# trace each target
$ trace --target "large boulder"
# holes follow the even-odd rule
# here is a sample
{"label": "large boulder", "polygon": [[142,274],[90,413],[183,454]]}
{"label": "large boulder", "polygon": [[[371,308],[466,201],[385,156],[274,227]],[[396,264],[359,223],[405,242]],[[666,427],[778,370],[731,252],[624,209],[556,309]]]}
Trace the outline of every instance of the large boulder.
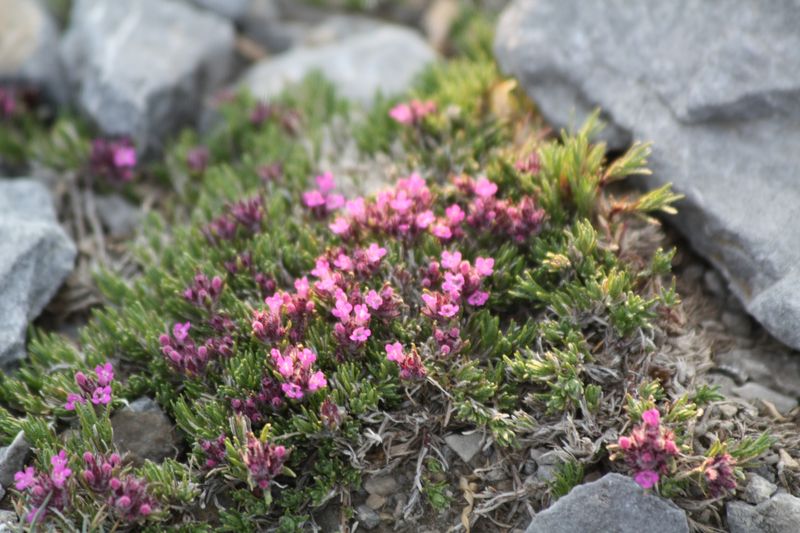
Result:
{"label": "large boulder", "polygon": [[800,499],[787,493],[779,493],[755,506],[739,501],[734,501],[727,504],[726,509],[726,516],[731,533],[796,533],[800,527]]}
{"label": "large boulder", "polygon": [[55,294],[64,280],[72,270],[76,254],[76,247],[58,223],[49,193],[45,187],[34,181],[23,179],[0,180],[0,366],[4,366],[25,356],[25,336],[28,325],[42,310]]}
{"label": "large boulder", "polygon": [[550,507],[536,515],[525,533],[574,533],[595,531],[622,533],[639,533],[645,531],[652,533],[688,533],[689,529],[686,514],[671,502],[644,490],[630,478],[617,474],[608,474],[599,480],[577,486]]}
{"label": "large boulder", "polygon": [[140,147],[158,147],[163,138],[182,125],[197,121],[203,96],[226,80],[233,68],[234,30],[230,21],[208,11],[197,9],[187,3],[171,0],[77,0],[72,9],[71,26],[62,44],[62,54],[76,88],[79,107],[107,134],[131,136]]}
{"label": "large boulder", "polygon": [[41,3],[36,0],[0,0],[0,80],[28,84],[43,89],[52,99],[63,100],[68,96],[65,90],[63,70],[58,55],[59,34],[54,20]]}
{"label": "large boulder", "polygon": [[598,105],[611,125],[607,139],[617,148],[635,139],[653,140],[652,175],[645,181],[650,187],[670,182],[686,196],[674,221],[696,249],[725,274],[734,292],[750,313],[774,335],[796,349],[800,343],[800,226],[796,218],[800,201],[800,154],[800,53],[800,1],[775,0],[767,10],[759,0],[675,0],[668,2],[651,2],[555,0],[516,0],[502,13],[494,47],[501,67],[518,78],[549,121],[559,127],[577,123]]}
{"label": "large boulder", "polygon": [[398,94],[407,89],[415,77],[430,63],[436,59],[436,52],[413,30],[390,25],[384,25],[324,46],[296,48],[273,58],[264,59],[245,73],[241,83],[260,99],[274,97],[290,84],[299,82],[312,71],[319,71],[336,86],[342,96],[369,106],[378,90],[385,95]]}

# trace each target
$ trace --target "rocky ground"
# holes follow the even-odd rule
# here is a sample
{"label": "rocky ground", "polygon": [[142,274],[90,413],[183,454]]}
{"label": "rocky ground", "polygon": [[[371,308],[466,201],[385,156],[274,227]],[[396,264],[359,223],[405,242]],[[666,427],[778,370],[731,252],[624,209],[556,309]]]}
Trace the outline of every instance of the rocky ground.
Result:
{"label": "rocky ground", "polygon": [[[729,399],[713,407],[732,420],[742,411],[766,426],[797,428],[800,417],[800,343],[795,325],[800,306],[795,271],[798,232],[792,222],[798,187],[789,184],[798,162],[792,143],[797,133],[792,80],[764,75],[762,71],[795,73],[800,66],[789,62],[797,37],[785,26],[798,21],[798,10],[785,5],[788,14],[772,13],[746,34],[756,53],[742,64],[749,84],[733,94],[725,66],[746,53],[727,40],[704,56],[678,50],[665,69],[670,76],[653,74],[648,59],[659,39],[674,37],[657,22],[692,13],[683,23],[686,50],[700,48],[709,22],[723,11],[737,12],[734,22],[744,27],[762,13],[729,5],[709,7],[688,0],[650,13],[597,13],[577,2],[514,2],[501,20],[496,43],[500,65],[518,77],[550,124],[568,125],[577,106],[578,115],[599,104],[612,124],[608,138],[614,149],[640,138],[655,140],[653,187],[672,180],[686,197],[679,218],[668,218],[665,234],[639,236],[679,250],[674,262],[685,328],[696,336],[692,349],[708,351],[709,373]],[[425,65],[451,52],[450,30],[460,17],[457,1],[378,2],[373,13],[354,15],[286,1],[136,0],[131,3],[76,0],[68,26],[60,34],[59,23],[41,4],[28,0],[0,0],[0,77],[36,84],[55,102],[71,102],[107,134],[131,136],[144,153],[157,154],[164,140],[181,125],[214,122],[213,112],[197,112],[227,89],[245,86],[261,97],[271,96],[314,70],[321,70],[348,99],[368,104],[378,89],[385,94],[401,93]],[[7,365],[24,356],[25,331],[33,319],[42,328],[74,336],[100,301],[91,274],[101,266],[134,276],[137,270],[129,249],[147,212],[164,208],[164,187],[156,179],[132,193],[117,190],[101,191],[77,179],[24,169],[34,180],[18,179],[13,162],[3,162],[9,179],[0,179],[0,362]],[[445,460],[461,459],[448,476],[459,478],[454,507],[442,516],[426,517],[424,531],[441,531],[440,523],[457,524],[464,512],[486,516],[472,531],[523,531],[527,492],[515,490],[514,477],[536,475],[544,482],[551,480],[555,456],[504,457],[479,433],[448,435]],[[660,523],[663,531],[687,531],[683,511],[643,491],[628,478],[610,474],[596,481],[590,472],[585,484],[536,517],[527,531],[580,531],[588,519],[603,515],[609,528],[625,523],[626,532]],[[800,465],[786,452],[769,457],[726,511],[730,531],[795,531],[800,519],[800,499],[778,489],[787,475],[798,475]],[[388,532],[407,504],[406,488],[416,480],[413,468],[367,474],[363,490],[351,496],[362,528]],[[115,438],[141,460],[164,458],[175,446],[174,428],[162,411],[147,400],[114,414]],[[380,175],[387,160],[364,160],[337,142],[331,128],[329,165]],[[0,453],[0,487],[10,485],[28,450],[17,441]],[[334,531],[340,519],[335,505],[329,505],[316,519],[324,531]],[[704,72],[688,95],[680,89],[709,61],[721,70]],[[506,523],[491,511],[510,501],[517,501]],[[759,54],[766,35],[773,36],[769,55]],[[625,53],[636,48],[644,49],[638,63]],[[606,36],[597,20],[610,20]],[[581,53],[559,54],[560,46]],[[624,30],[627,42],[612,38]],[[138,427],[151,429],[143,439]],[[771,175],[769,182],[750,177]]]}

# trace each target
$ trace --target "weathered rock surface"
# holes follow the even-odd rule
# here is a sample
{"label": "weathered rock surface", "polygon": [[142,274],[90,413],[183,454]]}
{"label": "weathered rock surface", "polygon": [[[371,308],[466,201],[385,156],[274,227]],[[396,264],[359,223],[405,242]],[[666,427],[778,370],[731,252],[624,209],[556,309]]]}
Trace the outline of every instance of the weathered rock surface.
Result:
{"label": "weathered rock surface", "polygon": [[640,3],[615,0],[584,2],[577,0],[516,0],[505,10],[498,25],[495,50],[502,69],[517,76],[547,119],[558,127],[577,122],[599,105],[612,125],[608,137],[617,148],[635,138],[654,141],[650,187],[670,182],[686,196],[674,221],[698,251],[722,271],[745,308],[777,338],[800,349],[800,245],[800,225],[796,224],[800,193],[798,146],[800,142],[800,45],[800,1],[777,0],[766,11],[758,0],[680,0],[656,3]]}
{"label": "weathered rock surface", "polygon": [[450,434],[445,437],[445,442],[465,463],[469,463],[481,449],[483,440],[482,434],[477,432],[466,434]]}
{"label": "weathered rock surface", "polygon": [[685,513],[672,503],[651,493],[647,493],[630,478],[617,474],[608,474],[599,480],[578,486],[551,506],[534,517],[525,533],[573,533],[595,531],[605,531],[619,533],[639,533],[646,531],[653,533],[689,533],[689,528]]}
{"label": "weathered rock surface", "polygon": [[110,194],[95,197],[95,201],[98,215],[102,223],[109,232],[110,236],[117,238],[129,236],[134,232],[141,222],[143,214],[140,209],[118,194]]}
{"label": "weathered rock surface", "polygon": [[749,476],[749,480],[742,495],[743,499],[749,503],[756,505],[768,500],[777,490],[777,486],[758,475],[753,474]]}
{"label": "weathered rock surface", "polygon": [[13,486],[14,480],[14,475],[23,468],[26,459],[30,451],[30,445],[26,440],[23,432],[20,431],[9,446],[0,449],[0,485],[4,488]]}
{"label": "weathered rock surface", "polygon": [[72,9],[71,26],[62,44],[62,54],[77,92],[79,107],[108,134],[131,136],[140,147],[156,147],[165,136],[180,126],[197,121],[204,94],[222,84],[229,75],[233,66],[234,31],[230,21],[212,13],[175,0],[77,0]]}
{"label": "weathered rock surface", "polygon": [[36,0],[0,0],[0,80],[32,84],[45,90],[49,96],[57,100],[64,100],[67,95],[64,84],[64,73],[57,53],[59,37],[55,22],[43,5]]}
{"label": "weathered rock surface", "polygon": [[731,533],[796,533],[800,524],[800,499],[785,493],[779,493],[759,505],[753,506],[740,501],[734,501],[727,504],[726,513],[728,524]]}
{"label": "weathered rock surface", "polygon": [[49,192],[39,183],[26,179],[0,180],[0,318],[0,367],[24,357],[26,328],[52,298],[73,267],[76,251],[74,244],[58,224]]}
{"label": "weathered rock surface", "polygon": [[785,414],[797,407],[798,403],[796,399],[782,394],[760,384],[753,382],[748,382],[741,386],[733,389],[733,394],[752,402],[757,402],[763,400],[772,403],[780,413]]}
{"label": "weathered rock surface", "polygon": [[243,77],[241,84],[249,88],[256,97],[263,98],[273,97],[290,84],[298,82],[313,71],[319,71],[335,85],[342,96],[369,105],[378,90],[387,95],[400,93],[405,90],[426,65],[435,60],[436,54],[418,34],[411,30],[387,25],[324,46],[297,48],[273,58],[263,60],[251,68]]}
{"label": "weathered rock surface", "polygon": [[246,16],[252,0],[190,0],[196,5],[202,8],[209,10],[227,18],[234,20],[240,20]]}
{"label": "weathered rock surface", "polygon": [[148,398],[140,398],[112,416],[111,421],[114,433],[113,440],[120,452],[129,454],[135,464],[140,465],[147,459],[159,463],[169,457],[174,457],[179,441],[172,423],[155,402]]}

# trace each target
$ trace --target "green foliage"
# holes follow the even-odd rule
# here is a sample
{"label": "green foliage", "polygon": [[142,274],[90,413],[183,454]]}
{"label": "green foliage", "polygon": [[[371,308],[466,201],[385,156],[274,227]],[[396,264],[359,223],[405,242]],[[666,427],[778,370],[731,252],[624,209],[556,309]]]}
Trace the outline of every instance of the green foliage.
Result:
{"label": "green foliage", "polygon": [[[80,333],[79,347],[58,336],[35,333],[30,343],[30,358],[15,375],[0,375],[0,438],[7,443],[22,429],[36,450],[36,465],[47,469],[50,456],[65,446],[74,462],[85,451],[104,453],[114,450],[110,413],[143,394],[154,397],[182,433],[181,461],[149,462],[131,472],[145,479],[161,506],[143,530],[297,531],[307,527],[312,512],[331,498],[357,489],[368,463],[407,460],[391,454],[391,435],[412,435],[410,443],[447,430],[449,426],[482,428],[499,447],[522,448],[549,433],[595,443],[623,430],[622,405],[635,422],[647,408],[669,404],[663,418],[671,424],[688,426],[680,438],[691,439],[690,425],[705,404],[719,399],[715,390],[701,386],[674,398],[646,373],[667,312],[679,302],[674,286],[664,287],[675,252],[659,249],[631,259],[620,253],[620,230],[641,227],[680,199],[668,187],[616,201],[605,187],[631,175],[647,173],[648,145],[637,144],[616,160],[607,161],[605,147],[591,142],[601,125],[595,113],[577,133],[544,142],[532,128],[531,107],[512,80],[502,79],[489,53],[492,34],[483,21],[468,13],[457,21],[452,38],[462,58],[429,67],[406,98],[379,99],[365,114],[341,100],[317,74],[273,102],[264,121],[250,120],[260,103],[241,93],[220,107],[221,123],[207,135],[185,131],[168,146],[163,158],[147,167],[150,184],[169,196],[162,213],[151,213],[133,250],[140,272],[133,280],[105,270],[97,274],[97,284],[107,303]],[[424,232],[412,239],[371,227],[351,241],[330,232],[332,218],[303,207],[303,192],[313,189],[321,140],[335,118],[371,160],[401,154],[390,175],[418,172],[427,179],[434,216],[441,218],[454,205],[469,212],[474,193],[454,176],[487,177],[496,186],[497,211],[526,200],[542,217],[521,236],[465,223],[464,234],[449,242]],[[392,287],[397,297],[397,316],[370,324],[371,338],[352,353],[341,350],[330,298],[312,290],[307,317],[285,319],[306,324],[300,339],[259,340],[252,323],[274,291],[291,291],[297,278],[310,276],[318,261],[373,244],[385,247],[387,255],[379,268],[360,279],[359,290]],[[452,322],[457,340],[451,352],[439,349],[440,323],[428,316],[422,297],[433,289],[421,281],[426,268],[456,249],[473,265],[480,258],[493,258],[492,274],[482,282],[490,295],[485,305],[462,304]],[[66,117],[37,132],[31,146],[7,151],[67,173],[79,171],[86,162],[89,131]],[[282,380],[270,350],[286,350],[291,343],[312,349],[327,386],[293,399],[281,392],[271,404],[266,384]],[[108,408],[80,404],[73,413],[63,408],[68,394],[76,390],[74,374],[112,359],[123,377],[114,384],[114,401]],[[204,370],[182,372],[163,352],[175,324],[190,322],[192,342],[226,341],[230,353],[212,359]],[[255,483],[248,447],[256,437],[261,444],[285,446],[289,454],[283,469],[264,487]],[[428,458],[419,487],[425,500],[436,512],[451,508],[454,491],[441,462]],[[59,527],[110,529],[106,508],[91,498],[78,499]],[[555,500],[583,480],[585,466],[602,458],[592,455],[562,464],[548,490]],[[413,125],[398,125],[387,115],[393,105],[411,98],[434,101],[437,109]],[[420,358],[425,378],[405,380],[384,347],[395,340]],[[220,296],[197,305],[183,294],[199,275],[220,280]],[[259,201],[260,219],[250,227],[238,226],[242,199]],[[761,439],[730,445],[742,458],[758,455],[769,443]],[[207,147],[211,160],[204,170],[190,169],[186,157],[196,147]],[[198,499],[220,502],[206,525],[200,518]],[[224,239],[210,229],[218,221],[237,221]],[[517,162],[535,156],[539,168],[524,170]],[[278,164],[281,172],[264,180],[263,167]],[[213,442],[220,442],[221,458],[208,455]],[[559,446],[553,437],[541,445]]]}
{"label": "green foliage", "polygon": [[550,483],[550,494],[552,499],[556,500],[569,493],[572,489],[583,481],[584,475],[584,469],[583,465],[575,461],[568,461],[560,464],[555,473],[553,479]]}

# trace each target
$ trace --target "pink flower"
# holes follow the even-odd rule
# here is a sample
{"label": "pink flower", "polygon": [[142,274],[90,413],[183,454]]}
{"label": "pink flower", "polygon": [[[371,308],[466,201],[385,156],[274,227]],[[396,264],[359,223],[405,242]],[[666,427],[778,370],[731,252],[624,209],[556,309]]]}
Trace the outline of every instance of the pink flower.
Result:
{"label": "pink flower", "polygon": [[24,471],[16,472],[14,477],[15,481],[15,488],[20,491],[24,490],[32,486],[36,483],[36,473],[34,467],[27,467]]}
{"label": "pink flower", "polygon": [[387,360],[397,362],[402,362],[405,357],[403,351],[403,345],[399,342],[395,342],[384,346],[387,354]]}
{"label": "pink flower", "polygon": [[659,474],[653,471],[649,470],[645,470],[637,473],[634,477],[634,479],[641,487],[645,489],[649,489],[658,483],[660,478]]}
{"label": "pink flower", "polygon": [[653,408],[646,411],[642,413],[642,419],[646,425],[651,426],[658,426],[660,423],[660,414],[657,409]]}
{"label": "pink flower", "polygon": [[335,181],[332,172],[324,172],[323,174],[316,176],[315,180],[319,191],[323,195],[325,195],[332,190],[335,186]]}
{"label": "pink flower", "polygon": [[368,306],[374,310],[379,309],[383,302],[383,300],[379,294],[374,290],[370,290],[365,297],[365,301]]}
{"label": "pink flower", "polygon": [[326,200],[320,191],[316,190],[312,190],[303,193],[302,197],[304,203],[307,207],[312,208],[323,206],[326,204]]}
{"label": "pink flower", "polygon": [[191,323],[187,321],[186,323],[176,323],[173,327],[173,335],[178,342],[184,342],[188,336],[188,333],[191,327]]}
{"label": "pink flower", "polygon": [[627,450],[631,448],[632,442],[630,438],[628,437],[624,437],[624,436],[619,438],[618,442],[618,446],[623,450]]}
{"label": "pink flower", "polygon": [[341,270],[349,271],[353,270],[353,262],[351,258],[345,254],[340,253],[334,261],[334,266]]}
{"label": "pink flower", "polygon": [[498,189],[497,185],[489,180],[485,177],[481,177],[474,183],[473,190],[476,195],[486,198],[491,197],[495,195]]}
{"label": "pink flower", "polygon": [[81,396],[77,394],[73,393],[68,393],[67,397],[67,401],[65,405],[65,409],[69,411],[75,410],[76,403],[85,404],[86,400]]}
{"label": "pink flower", "polygon": [[459,310],[459,306],[454,304],[445,304],[439,307],[439,313],[442,317],[449,318],[455,315]]}
{"label": "pink flower", "polygon": [[327,386],[327,382],[325,377],[322,371],[318,371],[311,375],[308,381],[308,390],[312,392]]}
{"label": "pink flower", "polygon": [[304,348],[299,351],[298,358],[301,364],[301,368],[305,370],[309,368],[316,360],[316,354],[308,348]]}
{"label": "pink flower", "polygon": [[358,304],[354,306],[354,320],[356,324],[366,324],[370,321],[371,315],[366,305],[362,304]]}
{"label": "pink flower", "polygon": [[441,239],[446,240],[452,238],[452,231],[449,226],[439,223],[438,223],[432,227],[431,232],[435,236]]}
{"label": "pink flower", "polygon": [[329,229],[336,235],[344,235],[349,231],[351,226],[349,221],[343,217],[337,217],[334,221],[329,224]]}
{"label": "pink flower", "polygon": [[288,398],[297,399],[303,399],[303,392],[300,386],[294,383],[282,383],[281,388],[284,393]]}
{"label": "pink flower", "polygon": [[454,204],[445,209],[445,214],[451,226],[456,225],[460,223],[465,219],[466,215],[458,204]]}
{"label": "pink flower", "polygon": [[118,167],[135,167],[137,160],[136,150],[130,146],[118,146],[113,151],[113,156],[114,164]]}
{"label": "pink flower", "polygon": [[346,202],[345,208],[350,215],[355,219],[359,219],[363,218],[366,214],[366,209],[365,202],[363,197],[358,197],[354,199]]}
{"label": "pink flower", "polygon": [[99,387],[94,390],[92,397],[92,403],[96,405],[100,404],[105,405],[109,404],[111,401],[111,386],[106,386],[104,387]]}
{"label": "pink flower", "polygon": [[475,269],[478,274],[483,277],[489,276],[493,273],[494,259],[490,258],[477,257],[475,261]]}
{"label": "pink flower", "polygon": [[107,386],[113,381],[114,377],[113,367],[111,363],[105,363],[105,364],[96,366],[95,371],[99,385],[103,386]]}
{"label": "pink flower", "polygon": [[451,270],[455,270],[459,265],[462,259],[462,255],[459,251],[451,252],[445,250],[442,252],[441,261],[441,266],[447,269]]}
{"label": "pink flower", "polygon": [[414,120],[414,115],[410,106],[404,103],[400,103],[393,107],[389,112],[389,116],[397,122],[406,125],[411,124]]}
{"label": "pink flower", "polygon": [[331,194],[326,197],[325,204],[327,211],[334,211],[339,209],[345,205],[345,200],[343,195],[339,194]]}
{"label": "pink flower", "polygon": [[431,225],[435,220],[435,215],[430,209],[416,215],[415,221],[417,228],[424,229]]}
{"label": "pink flower", "polygon": [[467,299],[468,304],[477,307],[484,305],[488,299],[490,293],[483,291],[476,291],[470,295]]}
{"label": "pink flower", "polygon": [[357,327],[350,336],[350,339],[355,342],[361,343],[365,342],[371,336],[371,332],[368,328],[362,327]]}
{"label": "pink flower", "polygon": [[384,248],[379,246],[375,243],[371,243],[367,250],[366,249],[367,258],[370,263],[377,263],[387,254],[387,250]]}

